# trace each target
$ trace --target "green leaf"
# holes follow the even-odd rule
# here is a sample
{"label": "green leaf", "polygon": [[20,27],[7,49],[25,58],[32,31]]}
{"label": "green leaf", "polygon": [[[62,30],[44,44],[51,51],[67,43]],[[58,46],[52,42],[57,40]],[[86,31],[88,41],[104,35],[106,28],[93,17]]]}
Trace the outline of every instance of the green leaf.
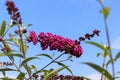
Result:
{"label": "green leaf", "polygon": [[24,69],[26,70],[28,74],[32,74],[30,73],[32,72],[30,68],[27,64],[23,64]]}
{"label": "green leaf", "polygon": [[53,60],[53,59],[50,55],[46,54],[39,54],[35,56],[44,56]]}
{"label": "green leaf", "polygon": [[[12,51],[8,42],[4,40],[2,42],[5,48],[11,49],[10,50],[9,52],[5,52],[8,53],[10,52],[11,54]],[[10,59],[14,61],[14,57],[12,56],[8,56],[9,58]]]}
{"label": "green leaf", "polygon": [[32,26],[32,24],[28,24],[27,27]]}
{"label": "green leaf", "polygon": [[46,75],[45,76],[43,80],[50,80],[48,79],[55,75],[59,72],[67,67],[66,65],[65,67],[61,67],[57,69],[52,71]]}
{"label": "green leaf", "polygon": [[100,53],[98,53],[97,56],[98,57],[102,54]]}
{"label": "green leaf", "polygon": [[12,56],[13,58],[13,56],[17,57],[24,58],[21,54],[18,54],[14,53],[16,54],[11,53],[7,52],[9,53],[2,53],[1,52],[0,57],[5,56]]}
{"label": "green leaf", "polygon": [[108,7],[104,7],[101,11],[100,9],[100,13],[103,13],[105,20],[107,18],[110,12],[110,9],[112,8]]}
{"label": "green leaf", "polygon": [[28,47],[24,41],[18,40],[18,41],[20,45],[19,50],[20,48],[20,50],[22,53],[24,48],[24,51],[26,54]]}
{"label": "green leaf", "polygon": [[6,77],[4,78],[0,78],[0,80],[18,80],[20,79],[10,78]]}
{"label": "green leaf", "polygon": [[108,71],[97,65],[92,63],[86,62],[82,63],[85,64],[91,67],[96,70],[102,74],[109,80],[114,80],[112,76]]}
{"label": "green leaf", "polygon": [[73,74],[70,68],[69,67],[65,67],[66,66],[65,64],[58,62],[56,62],[57,64],[63,67],[64,67],[66,68],[64,69],[68,70],[73,76]]}
{"label": "green leaf", "polygon": [[3,69],[2,73],[5,78],[6,74],[4,70]]}
{"label": "green leaf", "polygon": [[25,74],[26,73],[20,73],[17,77],[16,79],[23,80],[24,80]]}
{"label": "green leaf", "polygon": [[109,51],[108,47],[100,44],[96,42],[88,41],[86,43],[93,45],[103,50],[104,52],[104,56],[105,58],[108,54],[109,56]]}
{"label": "green leaf", "polygon": [[103,50],[105,50],[104,46],[96,42],[88,41],[86,41],[86,43],[91,44]]}
{"label": "green leaf", "polygon": [[3,21],[1,26],[0,29],[0,36],[3,37],[4,35],[4,34],[6,27],[6,23],[7,22]]}
{"label": "green leaf", "polygon": [[106,67],[113,61],[111,59],[107,61],[106,66]]}
{"label": "green leaf", "polygon": [[115,61],[117,61],[120,57],[120,53],[119,51],[115,57]]}
{"label": "green leaf", "polygon": [[21,67],[28,62],[34,59],[40,59],[37,57],[31,57],[24,59],[21,64]]}
{"label": "green leaf", "polygon": [[17,71],[17,70],[9,68],[4,68],[0,69],[0,71]]}
{"label": "green leaf", "polygon": [[34,71],[38,71],[37,70],[36,66],[32,65],[31,64],[31,69],[33,69]]}

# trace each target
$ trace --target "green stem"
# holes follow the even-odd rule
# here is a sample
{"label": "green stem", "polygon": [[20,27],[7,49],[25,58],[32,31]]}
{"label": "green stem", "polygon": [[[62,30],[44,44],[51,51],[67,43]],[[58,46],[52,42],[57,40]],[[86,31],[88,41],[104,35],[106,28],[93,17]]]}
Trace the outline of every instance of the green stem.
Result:
{"label": "green stem", "polygon": [[[114,68],[115,70],[114,66],[114,62],[112,54],[110,41],[109,32],[108,27],[107,20],[104,16],[104,21],[106,33],[107,40],[109,48],[109,53],[112,63],[112,74],[114,79],[115,75],[115,71]],[[99,0],[99,1],[101,5],[102,9],[104,9],[104,7],[103,3]]]}
{"label": "green stem", "polygon": [[63,53],[60,55],[49,63],[41,69],[39,70],[34,73],[33,74],[28,80],[35,74],[38,74],[39,73],[47,67],[54,62],[64,54],[66,53]]}
{"label": "green stem", "polygon": [[[21,29],[21,25],[20,27],[21,24],[18,23],[19,34],[21,41],[22,48],[22,52],[25,60],[26,58],[24,47],[23,41],[23,37]],[[30,78],[31,74],[31,73],[27,64],[26,62],[25,66],[28,67],[26,69]],[[31,78],[30,80],[32,80]]]}

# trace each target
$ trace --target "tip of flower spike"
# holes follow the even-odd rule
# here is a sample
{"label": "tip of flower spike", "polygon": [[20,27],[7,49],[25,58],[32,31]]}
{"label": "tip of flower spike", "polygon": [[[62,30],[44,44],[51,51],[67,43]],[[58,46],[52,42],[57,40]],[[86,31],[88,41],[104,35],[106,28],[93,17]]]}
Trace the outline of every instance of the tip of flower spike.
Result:
{"label": "tip of flower spike", "polygon": [[35,46],[37,44],[38,40],[37,34],[33,31],[30,31],[30,39],[33,43]]}

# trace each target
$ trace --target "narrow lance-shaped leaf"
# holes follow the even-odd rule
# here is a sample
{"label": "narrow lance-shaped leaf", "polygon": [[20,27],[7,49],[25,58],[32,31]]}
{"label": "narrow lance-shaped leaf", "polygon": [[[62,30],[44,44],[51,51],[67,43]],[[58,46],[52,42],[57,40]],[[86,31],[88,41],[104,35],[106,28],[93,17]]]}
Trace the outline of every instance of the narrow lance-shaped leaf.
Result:
{"label": "narrow lance-shaped leaf", "polygon": [[52,71],[45,76],[44,75],[44,79],[42,80],[49,80],[49,78],[50,78],[62,70],[66,68],[65,67],[68,67],[66,66],[64,67],[61,67],[57,69]]}
{"label": "narrow lance-shaped leaf", "polygon": [[4,34],[6,27],[6,23],[7,22],[3,21],[1,26],[0,29],[0,36],[3,37],[4,35]]}
{"label": "narrow lance-shaped leaf", "polygon": [[91,44],[103,50],[105,50],[104,46],[96,42],[90,41],[86,41],[86,43]]}
{"label": "narrow lance-shaped leaf", "polygon": [[0,57],[5,56],[11,56],[14,57],[12,56],[16,57],[25,58],[20,54],[15,53],[11,53],[7,52],[9,53],[2,53],[1,52]]}
{"label": "narrow lance-shaped leaf", "polygon": [[22,53],[24,48],[24,51],[25,55],[26,54],[28,47],[24,41],[18,40],[18,41],[20,45],[19,50],[20,48],[20,50]]}
{"label": "narrow lance-shaped leaf", "polygon": [[82,63],[85,64],[91,67],[96,70],[102,74],[109,80],[114,80],[112,76],[108,71],[97,65],[92,63],[86,62]]}
{"label": "narrow lance-shaped leaf", "polygon": [[21,64],[21,67],[28,62],[34,59],[40,59],[37,57],[31,57],[24,59]]}
{"label": "narrow lance-shaped leaf", "polygon": [[17,71],[17,70],[9,68],[4,68],[0,69],[0,71]]}
{"label": "narrow lance-shaped leaf", "polygon": [[24,80],[25,74],[26,73],[20,73],[17,77],[16,79],[23,80]]}
{"label": "narrow lance-shaped leaf", "polygon": [[65,64],[58,62],[56,62],[57,64],[63,67],[64,67],[66,68],[64,69],[68,70],[73,76],[73,74],[70,68],[69,67],[65,67],[66,66]]}
{"label": "narrow lance-shaped leaf", "polygon": [[110,54],[108,54],[109,52],[109,50],[107,46],[99,44],[100,43],[89,41],[85,42],[92,45],[93,45],[103,50],[104,52],[104,57],[105,57]]}
{"label": "narrow lance-shaped leaf", "polygon": [[118,52],[115,58],[115,61],[119,59],[120,57],[120,52]]}
{"label": "narrow lance-shaped leaf", "polygon": [[35,56],[43,56],[49,58],[53,60],[53,59],[50,55],[46,54],[39,54]]}
{"label": "narrow lance-shaped leaf", "polygon": [[2,69],[2,73],[4,77],[6,76],[6,72],[3,70]]}

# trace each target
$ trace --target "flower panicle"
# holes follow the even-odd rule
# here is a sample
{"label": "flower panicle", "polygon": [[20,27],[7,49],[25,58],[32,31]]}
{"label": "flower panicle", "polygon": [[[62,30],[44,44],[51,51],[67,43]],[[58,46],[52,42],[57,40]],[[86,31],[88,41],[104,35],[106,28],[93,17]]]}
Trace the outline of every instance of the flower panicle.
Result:
{"label": "flower panicle", "polygon": [[95,36],[95,35],[99,36],[100,31],[96,29],[92,31],[94,32],[92,34],[86,33],[84,37],[83,36],[79,37],[79,42],[84,41],[87,39],[89,40]]}
{"label": "flower panicle", "polygon": [[21,13],[17,11],[20,10],[16,7],[14,2],[10,0],[7,0],[5,4],[7,7],[8,14],[11,15],[11,19],[12,19],[14,24],[19,23],[17,24],[22,24],[22,19],[20,14]]}
{"label": "flower panicle", "polygon": [[36,42],[40,42],[42,50],[45,50],[49,47],[50,50],[56,50],[60,52],[63,52],[64,50],[65,53],[69,53],[74,56],[79,57],[82,55],[83,51],[81,46],[74,40],[68,39],[70,38],[65,38],[59,35],[54,35],[51,33],[46,33],[42,32],[37,36],[35,32],[33,31],[30,32],[30,38],[29,36],[30,39],[33,43],[35,45],[38,43]]}

